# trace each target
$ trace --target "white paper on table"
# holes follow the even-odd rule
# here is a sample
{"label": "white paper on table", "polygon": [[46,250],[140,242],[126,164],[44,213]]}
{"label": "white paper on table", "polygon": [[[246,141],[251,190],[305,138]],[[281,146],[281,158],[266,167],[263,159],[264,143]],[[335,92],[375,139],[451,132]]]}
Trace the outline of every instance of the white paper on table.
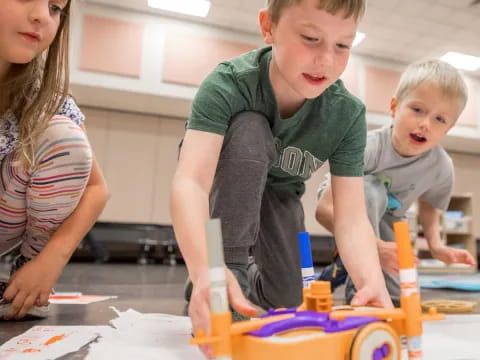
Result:
{"label": "white paper on table", "polygon": [[53,304],[75,304],[84,305],[88,304],[102,301],[110,299],[114,299],[118,296],[109,296],[89,295],[85,295],[81,294],[74,296],[69,293],[65,293],[65,295],[62,293],[54,293],[49,298],[49,302]]}
{"label": "white paper on table", "polygon": [[423,338],[424,360],[480,360],[480,347],[478,344],[480,333],[480,315],[448,315],[445,320],[428,322],[423,322]]}
{"label": "white paper on table", "polygon": [[24,333],[4,343],[0,348],[0,360],[26,360],[55,359],[72,352],[76,351],[85,345],[99,337],[101,333],[107,331],[111,328],[107,326],[35,326]]}
{"label": "white paper on table", "polygon": [[[205,360],[197,347],[188,343],[191,337],[191,324],[189,318],[185,317],[161,314],[142,314],[130,309],[125,312],[116,312],[119,316],[110,322],[115,328],[107,326],[37,326],[3,344],[0,348],[0,360],[47,359],[55,359],[68,353],[76,351],[86,344],[90,343],[87,359],[91,360],[104,359],[116,359],[177,360],[183,359],[196,360]],[[423,360],[480,360],[480,348],[477,344],[480,326],[480,315],[451,315],[446,320],[435,322],[424,322],[423,344],[424,354]],[[91,342],[100,336],[95,343]],[[51,345],[44,345],[50,341]]]}
{"label": "white paper on table", "polygon": [[119,316],[110,323],[116,328],[107,333],[95,343],[90,345],[88,354],[86,359],[93,360],[109,358],[122,359],[129,359],[136,358],[141,359],[178,360],[182,359],[197,360],[205,360],[197,346],[189,344],[191,337],[191,323],[188,317],[177,316],[162,314],[142,314],[130,309],[125,312],[119,312],[115,310]]}

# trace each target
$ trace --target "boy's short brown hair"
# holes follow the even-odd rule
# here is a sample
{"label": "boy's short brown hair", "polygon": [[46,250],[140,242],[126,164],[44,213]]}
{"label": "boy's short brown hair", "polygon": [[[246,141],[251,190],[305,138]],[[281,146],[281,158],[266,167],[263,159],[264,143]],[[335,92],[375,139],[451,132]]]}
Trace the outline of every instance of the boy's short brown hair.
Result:
{"label": "boy's short brown hair", "polygon": [[[343,10],[345,18],[349,18],[353,16],[356,21],[362,17],[365,11],[366,4],[366,0],[317,0],[317,8],[324,10],[332,14],[336,14]],[[277,23],[280,17],[282,10],[288,7],[301,2],[303,0],[267,0],[267,7],[270,13],[273,22]]]}

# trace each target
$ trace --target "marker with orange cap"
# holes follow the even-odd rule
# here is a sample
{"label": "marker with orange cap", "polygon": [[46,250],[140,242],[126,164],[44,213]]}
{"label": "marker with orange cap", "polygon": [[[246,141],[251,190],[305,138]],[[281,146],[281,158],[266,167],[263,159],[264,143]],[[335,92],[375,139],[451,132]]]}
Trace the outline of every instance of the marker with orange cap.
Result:
{"label": "marker with orange cap", "polygon": [[418,285],[418,276],[415,264],[408,226],[408,222],[397,222],[393,224],[396,240],[399,265],[399,269],[401,293],[401,308],[406,312],[405,321],[405,333],[407,340],[408,356],[409,360],[417,360],[423,358],[422,343],[422,327],[420,297]]}
{"label": "marker with orange cap", "polygon": [[231,350],[230,328],[232,321],[231,314],[229,307],[226,283],[226,275],[224,261],[222,233],[221,232],[221,224],[219,219],[212,219],[207,222],[206,228],[208,255],[208,259],[210,286],[211,333],[213,336],[217,336],[221,339],[216,343],[212,344],[212,349],[215,360],[231,360]]}

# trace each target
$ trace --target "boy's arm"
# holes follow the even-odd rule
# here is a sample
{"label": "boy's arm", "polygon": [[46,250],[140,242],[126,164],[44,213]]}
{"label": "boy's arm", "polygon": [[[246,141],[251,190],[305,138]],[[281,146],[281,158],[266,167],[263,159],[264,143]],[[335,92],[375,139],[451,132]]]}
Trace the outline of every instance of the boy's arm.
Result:
{"label": "boy's arm", "polygon": [[433,257],[446,263],[464,263],[470,265],[475,265],[476,262],[472,255],[467,250],[461,249],[457,249],[445,246],[441,243],[440,232],[440,221],[441,211],[433,207],[425,201],[419,200],[419,221],[423,228],[424,234]]}
{"label": "boy's arm", "polygon": [[183,141],[178,163],[172,184],[170,202],[171,214],[176,237],[188,269],[190,278],[194,283],[202,273],[207,271],[205,224],[209,217],[209,194],[213,181],[223,141],[222,135],[195,130],[187,130]]}
{"label": "boy's arm", "polygon": [[392,303],[386,288],[384,278],[381,270],[374,233],[368,219],[365,206],[363,177],[346,177],[332,176],[332,194],[334,213],[334,227],[337,245],[342,259],[358,291],[352,303],[354,305],[360,305],[367,304],[385,307],[393,307]]}
{"label": "boy's arm", "polygon": [[[177,241],[188,269],[189,276],[193,284],[193,288],[189,308],[193,329],[204,329],[208,334],[210,319],[210,287],[207,258],[206,234],[205,225],[209,216],[209,196],[217,166],[223,142],[223,136],[217,134],[195,130],[187,130],[184,138],[179,160],[172,184],[170,202],[171,215]],[[238,312],[252,317],[256,311],[248,302],[243,295],[239,285],[231,272],[227,268],[227,290],[229,297],[229,302]],[[209,347],[201,346],[202,351],[209,357]]]}

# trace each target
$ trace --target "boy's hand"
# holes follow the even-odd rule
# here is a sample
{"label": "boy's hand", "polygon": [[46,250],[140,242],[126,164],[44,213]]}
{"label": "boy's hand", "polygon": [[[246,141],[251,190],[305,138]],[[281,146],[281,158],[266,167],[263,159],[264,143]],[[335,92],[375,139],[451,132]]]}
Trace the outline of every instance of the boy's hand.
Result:
{"label": "boy's hand", "polygon": [[[397,246],[395,242],[391,241],[384,241],[380,239],[377,239],[377,248],[378,250],[380,263],[383,270],[392,274],[398,277],[399,271],[398,259],[397,250]],[[419,262],[418,258],[414,253],[415,264]]]}
{"label": "boy's hand", "polygon": [[377,246],[379,257],[380,263],[383,270],[397,276],[399,273],[399,269],[397,251],[397,247],[395,242],[388,242],[378,239],[377,242]]}
{"label": "boy's hand", "polygon": [[[194,332],[199,329],[204,329],[206,334],[210,334],[210,284],[207,272],[204,275],[200,276],[194,284],[189,307],[189,315],[191,319]],[[248,317],[255,316],[257,311],[244,296],[236,278],[229,269],[226,269],[226,273],[227,291],[229,303],[237,312]],[[213,357],[210,345],[200,345],[200,349],[205,355],[209,359]]]}
{"label": "boy's hand", "polygon": [[12,275],[7,288],[4,293],[3,298],[11,303],[9,311],[4,316],[4,320],[16,319],[20,319],[24,317],[29,309],[33,306],[42,306],[48,304],[48,299],[53,287],[61,272],[63,264],[59,264],[54,261],[49,261],[47,257],[40,258],[40,256],[27,263],[20,269]]}
{"label": "boy's hand", "polygon": [[373,286],[371,283],[358,290],[351,302],[351,306],[369,306],[385,308],[393,308],[393,304],[389,295],[385,288],[385,291],[381,292],[377,289],[383,288],[380,286]]}
{"label": "boy's hand", "polygon": [[472,255],[466,250],[462,249],[457,249],[441,245],[437,247],[430,249],[433,257],[448,264],[453,263],[461,263],[474,266],[476,265],[476,262]]}
{"label": "boy's hand", "polygon": [[[210,334],[210,291],[208,273],[204,276],[199,277],[193,286],[188,312],[192,323],[193,333],[195,334],[198,329],[204,330],[206,334]],[[211,351],[211,347],[207,345],[199,345],[200,349],[209,360],[213,355]]]}

